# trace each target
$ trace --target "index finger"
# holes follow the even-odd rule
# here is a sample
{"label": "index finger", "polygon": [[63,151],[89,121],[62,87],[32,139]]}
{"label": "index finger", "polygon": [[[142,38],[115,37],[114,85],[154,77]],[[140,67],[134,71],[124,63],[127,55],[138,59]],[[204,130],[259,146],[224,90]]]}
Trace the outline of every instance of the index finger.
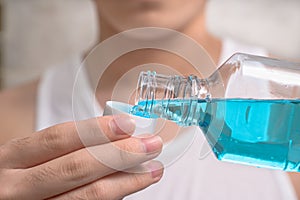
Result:
{"label": "index finger", "polygon": [[[0,158],[0,165],[9,168],[25,168],[34,166],[48,161],[61,156],[80,149],[87,146],[91,146],[103,144],[109,142],[127,138],[135,131],[135,121],[128,115],[124,115],[109,116],[101,117],[77,122],[77,127],[75,122],[70,122],[54,126],[33,134],[29,137],[13,140],[0,147],[0,151],[2,155]],[[80,138],[78,132],[82,130],[84,134],[80,134]]]}

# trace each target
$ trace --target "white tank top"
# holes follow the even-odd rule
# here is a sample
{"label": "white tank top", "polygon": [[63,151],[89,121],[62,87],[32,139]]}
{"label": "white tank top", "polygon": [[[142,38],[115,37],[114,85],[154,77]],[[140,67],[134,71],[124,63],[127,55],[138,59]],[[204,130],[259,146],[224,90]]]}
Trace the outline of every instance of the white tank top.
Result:
{"label": "white tank top", "polygon": [[[211,152],[204,160],[199,160],[199,149],[205,139],[203,135],[199,133],[189,149],[174,163],[166,168],[162,180],[158,183],[144,190],[126,197],[126,199],[133,200],[154,200],[184,200],[182,199],[197,200],[203,199],[206,200],[226,199],[235,200],[245,199],[282,200],[280,199],[292,200],[297,199],[291,183],[286,173],[282,171],[263,169],[218,161]],[[39,130],[60,123],[73,120],[72,103],[73,84],[75,79],[75,76],[80,83],[80,95],[76,97],[76,106],[80,106],[80,113],[76,113],[78,119],[85,119],[102,115],[103,109],[97,105],[95,110],[91,111],[89,105],[93,96],[87,78],[84,73],[76,77],[76,74],[78,68],[80,64],[79,56],[69,63],[51,69],[46,72],[42,78],[38,89],[36,129]],[[241,52],[259,55],[266,55],[266,52],[260,49],[252,48],[237,44],[229,40],[224,40],[220,63],[231,56],[234,52]]]}

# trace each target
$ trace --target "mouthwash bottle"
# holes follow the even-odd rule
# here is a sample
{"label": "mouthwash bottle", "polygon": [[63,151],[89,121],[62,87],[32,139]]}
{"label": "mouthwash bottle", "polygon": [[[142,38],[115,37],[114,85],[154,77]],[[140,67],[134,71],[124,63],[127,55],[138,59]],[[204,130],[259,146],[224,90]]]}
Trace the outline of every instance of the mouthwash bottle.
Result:
{"label": "mouthwash bottle", "polygon": [[132,114],[148,118],[162,118],[176,122],[179,126],[190,126],[195,125],[200,127],[216,156],[220,160],[289,171],[300,172],[300,64],[244,54],[235,54],[208,78],[201,79],[195,76],[184,77],[180,76],[170,76],[160,75],[153,72],[144,72],[140,74],[137,91],[136,105],[132,109]]}

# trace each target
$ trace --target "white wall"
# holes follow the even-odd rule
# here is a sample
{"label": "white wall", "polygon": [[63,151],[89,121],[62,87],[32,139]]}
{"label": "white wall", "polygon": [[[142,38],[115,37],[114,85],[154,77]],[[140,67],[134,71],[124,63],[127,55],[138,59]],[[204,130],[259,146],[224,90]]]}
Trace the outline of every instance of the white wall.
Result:
{"label": "white wall", "polygon": [[220,37],[230,37],[245,43],[262,46],[268,50],[273,55],[286,59],[300,61],[300,0],[253,0],[249,1],[245,0],[210,0],[208,6],[207,17],[208,25],[208,29]]}
{"label": "white wall", "polygon": [[39,75],[46,68],[62,62],[68,59],[72,56],[77,55],[92,45],[95,41],[97,31],[95,13],[92,1],[88,0],[4,0],[4,26],[3,55],[4,77],[5,86],[12,86],[23,82]]}

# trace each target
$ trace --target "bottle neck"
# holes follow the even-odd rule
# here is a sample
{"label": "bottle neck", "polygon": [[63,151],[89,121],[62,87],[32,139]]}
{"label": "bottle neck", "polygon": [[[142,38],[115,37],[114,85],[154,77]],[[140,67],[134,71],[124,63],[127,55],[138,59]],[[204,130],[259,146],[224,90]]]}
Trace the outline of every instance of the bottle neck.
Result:
{"label": "bottle neck", "polygon": [[141,72],[139,77],[136,96],[136,103],[143,101],[179,99],[183,100],[188,99],[210,99],[209,84],[207,79],[200,79],[193,75],[186,77],[180,76],[174,75],[176,76],[168,76],[157,74],[154,72]]}
{"label": "bottle neck", "polygon": [[[208,81],[205,79],[200,79],[197,77],[192,75],[187,77],[179,76],[168,76],[157,74],[154,72],[142,72],[139,77],[136,99],[136,106],[134,108],[133,114],[135,114],[146,117],[157,118],[163,118],[171,120],[179,121],[183,121],[184,118],[186,118],[189,112],[186,112],[189,108],[191,101],[206,100],[210,100],[211,97],[210,94]],[[171,106],[175,106],[175,103],[177,107],[176,110],[180,110],[181,115],[176,117],[179,119],[174,119],[175,115],[175,108],[171,108]],[[174,109],[174,113],[172,110],[169,109]]]}

